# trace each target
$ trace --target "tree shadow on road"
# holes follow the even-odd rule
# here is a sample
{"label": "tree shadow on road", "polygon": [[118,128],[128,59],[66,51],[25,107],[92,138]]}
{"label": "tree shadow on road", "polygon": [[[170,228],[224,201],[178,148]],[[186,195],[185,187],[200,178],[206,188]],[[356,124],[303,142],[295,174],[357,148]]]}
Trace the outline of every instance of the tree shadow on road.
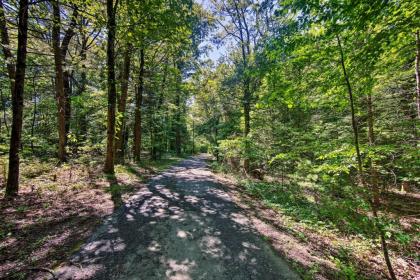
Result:
{"label": "tree shadow on road", "polygon": [[[200,161],[188,160],[152,179],[150,183],[138,191],[129,202],[121,206],[97,231],[71,260],[72,264],[58,269],[59,279],[231,279],[299,279],[252,228],[249,220]],[[115,191],[116,204],[121,196],[121,192]],[[111,187],[116,185],[110,178]]]}

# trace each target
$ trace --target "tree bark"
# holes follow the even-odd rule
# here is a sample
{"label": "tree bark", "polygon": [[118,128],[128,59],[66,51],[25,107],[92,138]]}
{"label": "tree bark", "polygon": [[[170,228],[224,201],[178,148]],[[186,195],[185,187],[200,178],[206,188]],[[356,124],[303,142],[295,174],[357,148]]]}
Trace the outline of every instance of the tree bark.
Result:
{"label": "tree bark", "polygon": [[[86,88],[87,81],[86,64],[88,45],[88,39],[85,34],[81,31],[81,49],[79,54],[82,65],[80,82],[76,94],[78,96],[82,95],[85,92]],[[77,138],[83,141],[86,140],[88,123],[87,125],[87,113],[82,110],[82,112],[79,116],[78,121]]]}
{"label": "tree bark", "polygon": [[116,20],[115,16],[118,1],[114,6],[114,0],[107,0],[107,27],[108,31],[107,58],[108,76],[107,80],[108,88],[108,106],[107,129],[107,142],[105,163],[104,168],[104,172],[111,174],[115,173],[114,172],[114,153],[115,149],[114,145],[115,131],[116,99],[116,91],[115,68],[115,44],[116,24]]}
{"label": "tree bark", "polygon": [[135,115],[134,134],[133,156],[135,161],[139,161],[140,159],[141,150],[142,132],[142,126],[141,122],[142,118],[142,112],[141,110],[144,87],[144,69],[145,65],[144,54],[144,49],[140,49],[140,66],[139,79],[139,83],[136,95]]}
{"label": "tree bark", "polygon": [[12,113],[13,111],[12,128],[9,155],[9,170],[6,188],[6,197],[12,197],[18,195],[19,181],[19,165],[20,161],[19,154],[19,150],[21,143],[22,124],[24,87],[26,66],[27,42],[28,18],[28,0],[20,0],[19,3],[18,19],[19,17],[18,30],[18,36],[17,59],[15,73],[15,79],[12,97]]}
{"label": "tree bark", "polygon": [[420,33],[419,35],[420,31],[418,29],[416,32],[416,57],[415,61],[416,89],[416,97],[417,113],[419,120],[420,118]]}
{"label": "tree bark", "polygon": [[53,19],[54,21],[52,31],[52,42],[54,54],[55,70],[55,81],[56,97],[58,110],[57,114],[58,122],[58,133],[59,137],[58,150],[58,157],[61,163],[66,161],[66,147],[65,149],[66,141],[65,125],[66,123],[65,115],[66,109],[66,98],[64,90],[63,62],[63,58],[60,44],[60,27],[61,23],[59,2],[56,0],[52,1],[53,13]]}
{"label": "tree bark", "polygon": [[128,94],[129,77],[130,73],[131,57],[131,44],[128,44],[124,54],[123,71],[121,81],[121,93],[118,99],[118,111],[120,119],[120,124],[116,131],[115,149],[116,151],[116,161],[120,162],[124,162],[124,151],[123,147],[124,143],[125,116],[126,112],[126,106]]}
{"label": "tree bark", "polygon": [[33,86],[33,106],[33,111],[31,127],[31,142],[30,140],[31,145],[31,149],[33,154],[34,154],[34,136],[36,120],[37,110],[37,94],[35,84],[35,75],[32,82]]}
{"label": "tree bark", "polygon": [[3,54],[5,59],[8,72],[8,74],[11,86],[11,92],[13,93],[14,82],[15,72],[16,71],[15,67],[14,58],[10,48],[10,42],[6,20],[3,2],[3,0],[0,0],[0,23],[1,41]]}
{"label": "tree bark", "polygon": [[181,93],[179,88],[178,90],[175,102],[176,110],[177,110],[175,116],[175,150],[177,155],[180,156],[182,152],[181,130],[180,121],[180,102],[180,95]]}

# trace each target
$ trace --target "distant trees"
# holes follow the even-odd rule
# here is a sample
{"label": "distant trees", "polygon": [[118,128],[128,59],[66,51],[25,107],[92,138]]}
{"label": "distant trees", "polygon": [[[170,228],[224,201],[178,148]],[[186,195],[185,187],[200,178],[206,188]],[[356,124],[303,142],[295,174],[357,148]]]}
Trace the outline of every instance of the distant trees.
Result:
{"label": "distant trees", "polygon": [[[10,193],[17,194],[19,152],[28,158],[48,158],[57,156],[59,162],[70,161],[89,155],[96,155],[105,149],[104,172],[113,173],[115,162],[121,163],[128,158],[139,161],[143,152],[148,151],[154,160],[167,152],[186,152],[190,144],[186,121],[188,93],[182,85],[188,72],[194,68],[193,60],[199,43],[195,35],[201,29],[200,9],[189,0],[181,1],[107,1],[106,7],[97,3],[74,0],[70,1],[51,0],[29,3],[31,17],[27,18],[27,33],[17,25],[24,24],[24,20],[14,20],[20,16],[19,5],[14,2],[0,2],[1,59],[6,67],[8,81],[0,75],[0,83],[4,89],[10,89],[10,94],[3,90],[1,95],[2,125],[9,127],[7,115],[13,110],[12,142],[5,140],[9,137],[7,129],[0,131],[0,151],[3,144],[10,146],[11,155],[8,184],[12,186]],[[28,57],[27,72],[22,74],[23,60],[23,39],[27,36]],[[173,67],[175,60],[185,66],[179,68]],[[25,74],[32,81],[23,85]],[[21,111],[23,103],[27,104],[27,110]],[[13,106],[8,100],[13,99]]]}

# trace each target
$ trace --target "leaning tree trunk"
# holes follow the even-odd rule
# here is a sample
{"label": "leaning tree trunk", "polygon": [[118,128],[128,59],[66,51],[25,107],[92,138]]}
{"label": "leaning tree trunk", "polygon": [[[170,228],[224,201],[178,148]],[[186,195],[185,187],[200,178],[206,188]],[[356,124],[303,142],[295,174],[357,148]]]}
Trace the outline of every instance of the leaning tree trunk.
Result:
{"label": "leaning tree trunk", "polygon": [[116,154],[116,160],[120,162],[124,162],[124,148],[123,150],[124,142],[125,116],[126,110],[126,106],[128,94],[128,86],[130,70],[131,58],[131,46],[132,45],[128,44],[124,54],[123,71],[121,81],[121,94],[118,100],[118,111],[120,119],[119,126],[116,132],[115,148]]}
{"label": "leaning tree trunk", "polygon": [[116,11],[116,7],[114,7],[113,0],[107,0],[107,15],[108,19],[107,23],[108,33],[107,58],[108,76],[107,82],[108,86],[108,106],[107,129],[107,139],[106,156],[104,168],[104,172],[112,174],[114,173],[114,150],[115,126],[116,104],[116,91],[115,68],[115,44],[116,22],[115,15]]}
{"label": "leaning tree trunk", "polygon": [[9,170],[6,188],[6,196],[11,197],[17,195],[19,184],[19,150],[21,143],[22,124],[24,87],[26,66],[27,42],[28,16],[28,0],[20,0],[19,3],[18,19],[19,17],[18,30],[18,38],[17,59],[15,73],[15,79],[12,97],[12,110],[13,114],[12,125],[12,129],[10,142],[9,159]]}
{"label": "leaning tree trunk", "polygon": [[[362,185],[365,186],[365,181],[363,175],[363,168],[361,155],[360,151],[359,140],[359,134],[355,114],[355,109],[354,102],[353,93],[349,77],[346,70],[345,63],[344,52],[341,43],[339,35],[336,36],[337,40],[340,54],[340,61],[348,92],[351,112],[352,125],[353,129],[355,146],[357,158],[358,166],[358,171]],[[388,249],[385,237],[385,232],[380,226],[376,226],[379,232],[384,257],[390,276],[392,280],[396,280],[397,279],[395,275],[389,255]],[[376,220],[378,219],[378,203],[379,199],[375,193],[376,189],[373,189],[373,198],[369,200],[372,210],[372,212]],[[367,100],[370,102],[369,113],[369,135],[370,141],[374,142],[373,125],[373,119],[372,112],[371,101]],[[376,178],[374,178],[374,182],[376,182]]]}
{"label": "leaning tree trunk", "polygon": [[139,79],[139,83],[136,95],[135,108],[135,115],[134,132],[133,155],[135,162],[140,160],[141,149],[142,133],[142,126],[141,122],[142,118],[142,114],[141,110],[143,93],[144,89],[144,68],[145,64],[144,57],[144,49],[140,49],[140,66]]}

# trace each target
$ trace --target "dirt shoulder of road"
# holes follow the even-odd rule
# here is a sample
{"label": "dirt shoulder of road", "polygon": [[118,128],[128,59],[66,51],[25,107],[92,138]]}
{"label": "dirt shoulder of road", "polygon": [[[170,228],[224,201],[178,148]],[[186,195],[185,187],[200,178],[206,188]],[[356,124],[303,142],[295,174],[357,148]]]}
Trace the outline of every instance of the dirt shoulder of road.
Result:
{"label": "dirt shoulder of road", "polygon": [[111,214],[116,207],[143,186],[146,181],[161,170],[181,160],[176,158],[155,162],[146,162],[141,165],[131,164],[116,166],[116,175],[113,179],[105,176],[102,171],[102,165],[100,161],[92,161],[87,164],[68,164],[57,167],[50,163],[34,162],[27,162],[22,165],[22,172],[21,187],[17,198],[13,200],[7,200],[3,198],[4,189],[0,189],[0,279],[29,279],[39,274],[44,274],[65,260],[78,249],[105,217]]}

